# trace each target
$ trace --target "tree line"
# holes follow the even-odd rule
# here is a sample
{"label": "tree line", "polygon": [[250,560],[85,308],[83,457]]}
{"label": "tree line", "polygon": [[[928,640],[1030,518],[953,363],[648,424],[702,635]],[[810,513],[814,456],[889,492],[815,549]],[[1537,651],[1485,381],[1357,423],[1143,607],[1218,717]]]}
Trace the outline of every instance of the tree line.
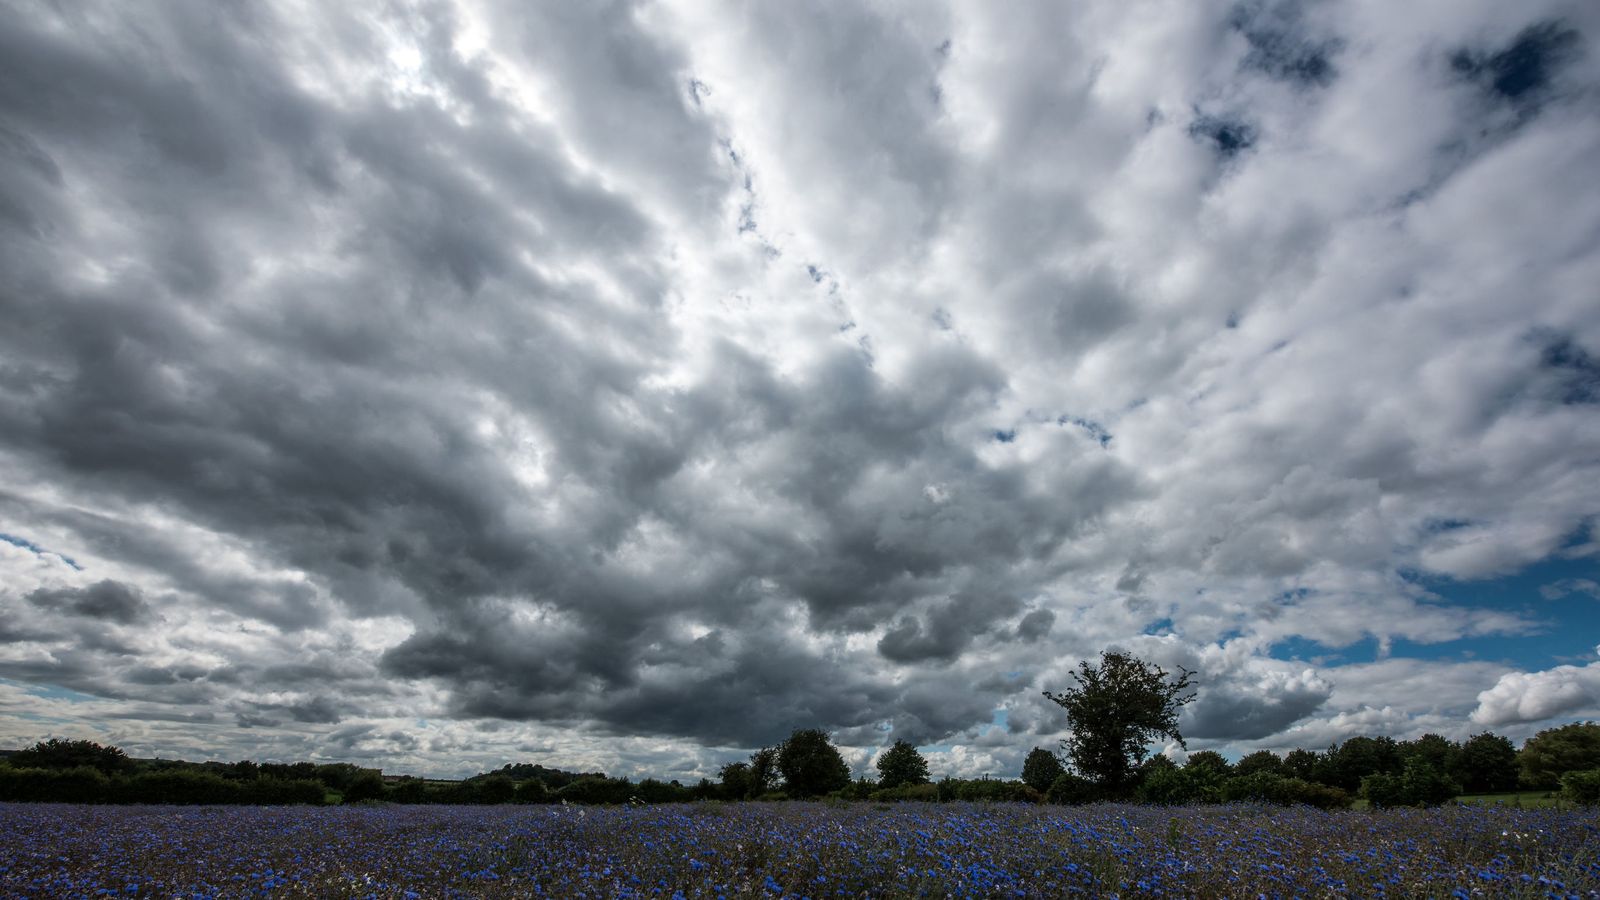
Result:
{"label": "tree line", "polygon": [[716,781],[703,778],[693,785],[650,779],[634,782],[599,772],[579,773],[529,764],[512,764],[459,782],[385,777],[380,770],[347,764],[191,762],[129,759],[119,748],[51,738],[0,761],[0,801],[208,804],[311,804],[372,801],[462,804],[541,803],[609,804],[802,799],[1041,802],[1068,804],[1108,801],[1168,804],[1258,802],[1342,809],[1361,797],[1376,807],[1437,805],[1462,794],[1485,794],[1517,790],[1554,791],[1577,803],[1600,804],[1600,723],[1581,722],[1541,731],[1518,749],[1505,737],[1487,731],[1458,742],[1430,733],[1410,741],[1358,735],[1319,751],[1297,749],[1282,755],[1260,749],[1232,763],[1214,750],[1191,753],[1182,765],[1147,749],[1161,737],[1187,748],[1178,726],[1178,710],[1194,698],[1192,673],[1180,669],[1176,676],[1125,653],[1106,652],[1098,662],[1081,662],[1068,689],[1044,695],[1066,710],[1070,732],[1059,752],[1035,747],[1015,779],[932,779],[928,762],[911,743],[899,739],[876,758],[876,777],[851,778],[850,767],[825,730],[800,728],[784,741],[721,767]]}

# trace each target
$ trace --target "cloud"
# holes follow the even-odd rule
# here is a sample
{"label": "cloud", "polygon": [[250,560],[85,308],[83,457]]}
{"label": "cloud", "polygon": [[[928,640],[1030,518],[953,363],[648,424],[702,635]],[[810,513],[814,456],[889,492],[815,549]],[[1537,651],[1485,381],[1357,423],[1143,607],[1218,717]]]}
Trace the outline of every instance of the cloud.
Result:
{"label": "cloud", "polygon": [[[36,740],[37,721],[114,722],[107,735],[146,755],[360,757],[442,774],[539,747],[558,765],[689,775],[813,725],[845,735],[860,758],[896,738],[953,748],[940,758],[959,771],[993,771],[1064,726],[1038,694],[1111,645],[1205,674],[1187,727],[1216,746],[1321,739],[1358,727],[1436,728],[1509,673],[1500,663],[1274,659],[1301,638],[1323,648],[1511,640],[1540,628],[1540,610],[1456,603],[1454,587],[1569,554],[1600,513],[1593,392],[1600,326],[1592,312],[1600,123],[1586,103],[1600,77],[1594,16],[1577,2],[1401,7],[1263,2],[1189,5],[1169,16],[1054,4],[765,8],[737,16],[697,2],[540,9],[489,0],[455,0],[356,12],[70,6],[18,17],[0,44],[0,466],[0,677],[9,679],[0,740]],[[29,689],[95,697],[72,705]]]}
{"label": "cloud", "polygon": [[28,600],[36,606],[65,612],[69,614],[129,625],[151,618],[151,608],[136,589],[116,581],[105,579],[83,589],[37,590],[28,595]]}
{"label": "cloud", "polygon": [[1499,726],[1514,723],[1532,722],[1594,711],[1600,707],[1600,663],[1590,663],[1584,666],[1564,665],[1541,671],[1506,673],[1493,686],[1479,694],[1477,706],[1471,714],[1472,721],[1485,726]]}

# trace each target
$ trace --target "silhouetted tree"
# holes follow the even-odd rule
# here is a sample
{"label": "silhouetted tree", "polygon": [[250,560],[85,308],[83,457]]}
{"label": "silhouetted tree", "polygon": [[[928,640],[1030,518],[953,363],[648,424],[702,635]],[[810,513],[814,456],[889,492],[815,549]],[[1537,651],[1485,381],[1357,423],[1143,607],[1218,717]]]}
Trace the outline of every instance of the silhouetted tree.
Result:
{"label": "silhouetted tree", "polygon": [[719,770],[720,794],[724,799],[735,800],[745,799],[753,795],[751,766],[745,762],[733,762],[725,765]]}
{"label": "silhouetted tree", "polygon": [[1099,666],[1083,660],[1072,676],[1078,684],[1058,694],[1047,691],[1043,694],[1066,710],[1072,735],[1062,742],[1075,768],[1114,794],[1130,788],[1135,770],[1146,756],[1148,743],[1165,736],[1186,747],[1178,727],[1178,709],[1195,699],[1190,679],[1193,673],[1180,668],[1179,678],[1169,681],[1165,670],[1120,651],[1103,652]]}
{"label": "silhouetted tree", "polygon": [[1519,756],[1524,779],[1532,786],[1540,788],[1555,788],[1565,773],[1600,768],[1600,723],[1574,723],[1540,732],[1526,742]]}
{"label": "silhouetted tree", "polygon": [[928,763],[910,742],[903,740],[896,740],[892,746],[880,754],[876,764],[879,774],[878,788],[891,789],[905,786],[926,784],[930,781]]}
{"label": "silhouetted tree", "polygon": [[1465,793],[1482,793],[1516,790],[1520,770],[1516,750],[1509,739],[1491,732],[1485,732],[1468,738],[1462,745],[1450,773],[1461,783]]}
{"label": "silhouetted tree", "polygon": [[812,797],[842,789],[850,783],[849,768],[839,751],[833,746],[827,732],[817,729],[796,730],[777,750],[777,768],[783,774],[786,792],[795,797]]}
{"label": "silhouetted tree", "polygon": [[1239,776],[1248,776],[1260,773],[1264,773],[1272,775],[1285,775],[1284,768],[1284,761],[1271,751],[1265,750],[1259,750],[1243,756],[1234,767],[1235,774]]}
{"label": "silhouetted tree", "polygon": [[381,774],[376,770],[367,769],[360,771],[350,779],[342,793],[344,802],[352,803],[361,801],[381,799],[385,793],[385,786]]}
{"label": "silhouetted tree", "polygon": [[103,746],[90,740],[66,740],[52,738],[10,755],[8,762],[18,768],[61,769],[72,769],[82,767],[92,768],[106,774],[113,774],[130,770],[134,766],[119,747]]}
{"label": "silhouetted tree", "polygon": [[1066,774],[1066,770],[1057,756],[1048,750],[1035,747],[1025,759],[1021,774],[1022,780],[1036,790],[1048,793],[1062,775]]}
{"label": "silhouetted tree", "polygon": [[753,752],[749,762],[751,783],[749,796],[756,797],[774,790],[776,788],[780,773],[778,763],[779,747],[763,747]]}

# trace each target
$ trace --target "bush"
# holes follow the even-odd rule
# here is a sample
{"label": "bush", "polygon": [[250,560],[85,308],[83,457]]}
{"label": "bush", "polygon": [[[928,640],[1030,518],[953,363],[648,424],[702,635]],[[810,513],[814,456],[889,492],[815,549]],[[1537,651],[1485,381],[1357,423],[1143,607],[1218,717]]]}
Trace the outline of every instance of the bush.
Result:
{"label": "bush", "polygon": [[1024,802],[1035,803],[1042,802],[1043,795],[1023,782],[991,779],[972,779],[968,780],[947,778],[935,785],[937,799],[944,802],[954,801],[973,802]]}
{"label": "bush", "polygon": [[391,802],[403,804],[419,804],[428,802],[428,792],[426,783],[420,778],[406,777],[386,787],[385,794],[385,799]]}
{"label": "bush", "polygon": [[515,796],[516,784],[512,779],[503,774],[496,773],[466,782],[470,802],[487,805],[495,805],[511,802]]}
{"label": "bush", "polygon": [[1099,791],[1092,781],[1075,774],[1064,772],[1052,782],[1046,795],[1048,802],[1053,804],[1072,805],[1090,803],[1098,799]]}
{"label": "bush", "polygon": [[1590,770],[1570,772],[1562,776],[1560,798],[1586,806],[1600,805],[1600,768]]}
{"label": "bush", "polygon": [[1198,784],[1191,770],[1172,768],[1157,768],[1148,772],[1135,791],[1135,798],[1141,802],[1163,805],[1181,805],[1198,801]]}
{"label": "bush", "polygon": [[380,773],[375,770],[363,770],[348,781],[342,792],[343,802],[350,803],[382,799],[386,793],[385,785]]}
{"label": "bush", "polygon": [[263,777],[250,781],[238,782],[243,785],[242,802],[259,805],[322,805],[325,801],[326,789],[321,782],[311,779],[286,779]]}
{"label": "bush", "polygon": [[1406,806],[1428,807],[1441,805],[1460,793],[1460,785],[1435,766],[1423,760],[1414,758],[1406,763],[1404,770],[1399,775],[1381,774],[1369,775],[1362,779],[1361,793],[1375,808]]}
{"label": "bush", "polygon": [[625,779],[617,779],[598,777],[583,777],[565,786],[558,794],[559,799],[572,803],[591,805],[614,804],[625,804],[635,796],[635,787]]}
{"label": "bush", "polygon": [[234,804],[246,802],[247,789],[238,782],[228,780],[219,775],[195,769],[171,769],[162,771],[144,772],[120,781],[116,793],[120,802],[147,804],[193,805],[212,804]]}
{"label": "bush", "polygon": [[939,787],[934,784],[919,784],[872,790],[866,799],[879,802],[936,802],[939,798]]}
{"label": "bush", "polygon": [[515,793],[515,800],[520,803],[541,804],[555,802],[555,796],[540,778],[530,778],[517,785]]}
{"label": "bush", "polygon": [[100,803],[110,801],[110,779],[96,768],[85,766],[67,769],[15,768],[7,766],[0,768],[0,801],[35,802]]}

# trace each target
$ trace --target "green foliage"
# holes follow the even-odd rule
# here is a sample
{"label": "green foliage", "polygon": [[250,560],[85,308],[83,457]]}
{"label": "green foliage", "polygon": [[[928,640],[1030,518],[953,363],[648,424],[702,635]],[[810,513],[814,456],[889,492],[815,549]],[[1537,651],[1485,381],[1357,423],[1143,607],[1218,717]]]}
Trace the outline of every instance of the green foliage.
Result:
{"label": "green foliage", "polygon": [[1587,722],[1571,724],[1540,732],[1526,742],[1519,756],[1524,781],[1529,787],[1549,789],[1557,787],[1563,775],[1570,772],[1600,768],[1600,724]]}
{"label": "green foliage", "polygon": [[110,778],[97,768],[86,766],[71,768],[28,768],[4,765],[0,770],[0,801],[19,802],[49,802],[94,803],[107,802],[110,798]]}
{"label": "green foliage", "polygon": [[350,780],[342,792],[344,802],[351,803],[382,799],[386,792],[384,782],[380,773],[375,770],[367,769],[360,772]]}
{"label": "green foliage", "polygon": [[931,783],[923,783],[914,785],[908,785],[887,789],[878,789],[870,792],[866,799],[879,802],[897,802],[901,801],[922,802],[936,802],[939,798],[939,786]]}
{"label": "green foliage", "polygon": [[1467,793],[1482,793],[1514,791],[1519,781],[1520,768],[1516,751],[1511,740],[1488,731],[1468,738],[1462,745],[1450,773],[1460,782]]}
{"label": "green foliage", "polygon": [[1244,756],[1234,767],[1234,774],[1238,776],[1248,776],[1260,773],[1275,775],[1286,775],[1284,760],[1271,751],[1265,750],[1259,750]]}
{"label": "green foliage", "polygon": [[487,805],[493,805],[511,802],[515,798],[517,784],[509,776],[499,773],[495,773],[483,778],[470,780],[466,784],[470,794],[471,802]]}
{"label": "green foliage", "polygon": [[1147,754],[1147,746],[1157,738],[1167,737],[1184,746],[1178,726],[1178,709],[1195,699],[1190,680],[1193,673],[1180,669],[1180,677],[1170,682],[1166,671],[1122,652],[1110,651],[1103,653],[1098,667],[1085,659],[1072,675],[1077,684],[1058,694],[1046,691],[1045,696],[1065,709],[1072,735],[1062,743],[1077,770],[1113,793],[1119,793],[1131,786],[1137,768]]}
{"label": "green foliage", "polygon": [[[427,784],[421,779],[413,777],[405,777],[387,786],[384,799],[394,803],[407,804],[418,804],[428,802]],[[539,784],[543,788],[542,782],[531,781],[524,784]]]}
{"label": "green foliage", "polygon": [[1600,768],[1584,771],[1574,771],[1566,773],[1561,780],[1560,798],[1585,806],[1600,806]]}
{"label": "green foliage", "polygon": [[583,777],[567,785],[557,793],[558,799],[572,803],[589,805],[622,804],[629,802],[635,794],[634,787],[627,779],[598,777]]}
{"label": "green foliage", "polygon": [[819,729],[802,729],[794,732],[777,750],[777,767],[784,777],[786,793],[793,797],[817,797],[841,789],[850,783],[849,768],[826,732]]}
{"label": "green foliage", "polygon": [[1285,755],[1283,762],[1283,772],[1286,776],[1311,781],[1320,758],[1320,754],[1315,751],[1297,748]]}
{"label": "green foliage", "polygon": [[1405,806],[1420,807],[1440,806],[1461,792],[1460,785],[1439,768],[1419,757],[1408,760],[1400,774],[1379,773],[1366,776],[1362,779],[1361,794],[1372,806],[1380,808]]}
{"label": "green foliage", "polygon": [[691,798],[691,791],[676,781],[666,782],[651,778],[647,778],[637,783],[631,798],[648,804],[688,802]]}
{"label": "green foliage", "polygon": [[1046,796],[1048,803],[1066,805],[1075,805],[1093,802],[1099,798],[1098,790],[1094,783],[1083,777],[1069,772],[1063,772],[1049,786]]}
{"label": "green foliage", "polygon": [[990,779],[963,779],[945,778],[936,785],[937,800],[944,802],[956,801],[969,802],[1020,802],[1037,803],[1043,801],[1044,795],[1021,781]]}
{"label": "green foliage", "polygon": [[1055,754],[1047,750],[1036,747],[1026,757],[1021,774],[1022,781],[1042,793],[1048,792],[1058,779],[1066,773],[1066,769]]}
{"label": "green foliage", "polygon": [[753,752],[750,757],[749,764],[751,782],[747,796],[758,797],[774,792],[777,788],[780,776],[779,761],[780,747],[763,747]]}
{"label": "green foliage", "polygon": [[896,740],[894,744],[880,755],[876,764],[879,775],[879,786],[884,789],[892,789],[909,785],[920,785],[929,783],[929,768],[926,759],[916,750],[915,746],[904,740]]}
{"label": "green foliage", "polygon": [[66,740],[52,738],[39,742],[10,756],[8,762],[16,768],[53,769],[73,769],[87,767],[108,775],[130,771],[134,766],[121,749],[114,746],[103,746],[90,740]]}
{"label": "green foliage", "polygon": [[734,800],[746,799],[752,795],[753,780],[750,765],[745,762],[732,762],[723,766],[719,772],[719,793],[723,799]]}
{"label": "green foliage", "polygon": [[1337,809],[1350,807],[1354,799],[1351,795],[1340,789],[1292,777],[1287,777],[1259,770],[1250,774],[1233,776],[1224,782],[1221,789],[1221,799],[1225,802],[1258,802],[1282,805],[1307,805],[1322,809]]}
{"label": "green foliage", "polygon": [[1410,741],[1403,742],[1398,745],[1402,760],[1420,759],[1442,772],[1449,772],[1454,769],[1461,750],[1460,745],[1438,734],[1428,733]]}
{"label": "green foliage", "polygon": [[555,802],[555,795],[541,778],[530,778],[517,784],[514,798],[518,803],[539,804]]}
{"label": "green foliage", "polygon": [[1398,745],[1392,738],[1356,736],[1330,748],[1316,763],[1313,769],[1313,780],[1351,792],[1358,791],[1365,777],[1376,774],[1395,775],[1402,770],[1403,764]]}
{"label": "green foliage", "polygon": [[1147,773],[1136,789],[1135,796],[1140,802],[1164,805],[1178,805],[1197,802],[1197,793],[1198,787],[1192,773],[1186,769],[1175,768],[1157,768]]}
{"label": "green foliage", "polygon": [[1198,772],[1204,772],[1225,778],[1233,774],[1233,767],[1220,753],[1210,750],[1204,750],[1190,755],[1185,763],[1184,768]]}

